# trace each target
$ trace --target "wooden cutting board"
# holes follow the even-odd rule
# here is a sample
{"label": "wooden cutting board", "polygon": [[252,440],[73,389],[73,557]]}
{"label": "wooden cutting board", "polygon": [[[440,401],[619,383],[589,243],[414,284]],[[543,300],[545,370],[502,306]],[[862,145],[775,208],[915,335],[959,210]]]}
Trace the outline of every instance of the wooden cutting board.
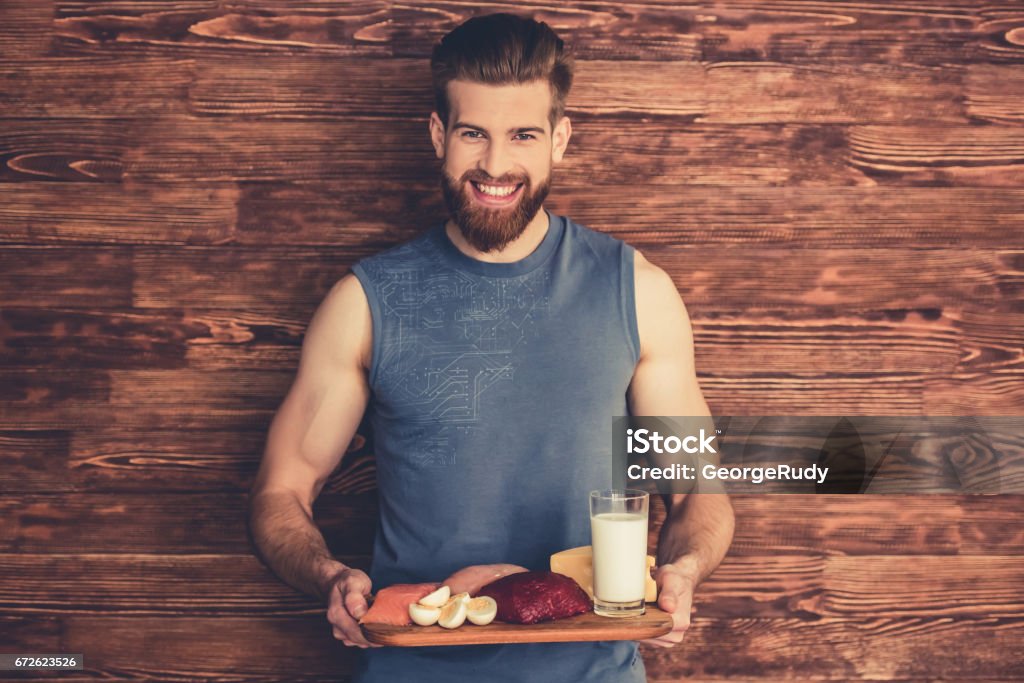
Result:
{"label": "wooden cutting board", "polygon": [[591,612],[563,619],[529,625],[511,624],[495,621],[485,626],[478,626],[467,622],[455,630],[437,626],[361,624],[367,640],[383,645],[410,647],[423,646],[585,641],[614,640],[638,640],[660,636],[671,631],[673,624],[671,615],[656,607],[648,605],[645,614],[635,617],[602,617]]}

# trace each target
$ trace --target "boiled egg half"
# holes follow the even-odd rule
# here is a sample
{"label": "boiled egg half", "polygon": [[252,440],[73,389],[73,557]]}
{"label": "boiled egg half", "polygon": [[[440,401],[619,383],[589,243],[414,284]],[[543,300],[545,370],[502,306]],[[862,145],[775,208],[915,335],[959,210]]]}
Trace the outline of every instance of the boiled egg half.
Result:
{"label": "boiled egg half", "polygon": [[470,622],[476,625],[486,625],[492,622],[496,616],[497,610],[496,600],[488,596],[479,596],[468,601],[467,606],[467,617]]}

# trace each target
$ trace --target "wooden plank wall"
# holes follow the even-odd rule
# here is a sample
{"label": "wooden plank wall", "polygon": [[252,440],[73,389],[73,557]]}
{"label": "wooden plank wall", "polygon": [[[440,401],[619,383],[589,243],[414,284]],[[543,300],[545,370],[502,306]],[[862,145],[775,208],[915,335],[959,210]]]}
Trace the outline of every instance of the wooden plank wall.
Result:
{"label": "wooden plank wall", "polygon": [[[356,655],[332,639],[320,606],[279,583],[253,556],[245,534],[244,504],[270,419],[295,372],[305,327],[320,298],[356,259],[416,234],[442,210],[425,122],[431,103],[426,59],[434,39],[472,13],[515,8],[546,20],[576,45],[581,60],[570,109],[576,133],[549,206],[633,243],[672,274],[694,320],[701,386],[717,414],[1024,414],[1024,4],[1013,2],[899,0],[481,4],[326,0],[1,0],[0,5],[0,567],[0,643],[3,651],[85,652],[86,670],[60,680],[347,681]],[[737,535],[730,557],[698,594],[695,626],[679,649],[645,651],[651,680],[1020,680],[1024,675],[1024,496],[749,496],[736,499]],[[366,567],[375,516],[372,456],[357,442],[317,506],[317,518],[339,557]]]}

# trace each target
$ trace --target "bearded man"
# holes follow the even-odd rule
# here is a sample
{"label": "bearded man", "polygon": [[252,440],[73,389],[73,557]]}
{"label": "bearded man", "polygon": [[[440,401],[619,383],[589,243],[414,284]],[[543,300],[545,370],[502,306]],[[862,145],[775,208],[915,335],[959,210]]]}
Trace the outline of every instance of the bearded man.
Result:
{"label": "bearded man", "polygon": [[[295,381],[272,423],[264,458],[251,497],[250,526],[261,556],[284,581],[324,601],[335,638],[364,650],[355,681],[444,681],[603,682],[644,681],[645,668],[635,640],[402,648],[373,646],[357,625],[372,592],[396,583],[437,582],[467,566],[504,563],[545,571],[552,553],[590,543],[588,493],[611,486],[612,417],[619,415],[709,416],[695,373],[692,332],[687,312],[671,279],[630,245],[543,209],[555,165],[563,159],[573,130],[564,109],[575,65],[562,41],[546,24],[504,13],[470,19],[442,38],[431,58],[436,105],[429,122],[430,139],[441,165],[442,190],[450,215],[413,240],[361,261],[330,290],[310,323]],[[650,644],[673,647],[689,627],[693,589],[719,564],[731,540],[734,515],[726,495],[673,494],[657,546],[658,606],[673,615],[674,629]],[[380,509],[369,574],[334,559],[312,519],[312,504],[345,451],[367,409],[374,429]]]}

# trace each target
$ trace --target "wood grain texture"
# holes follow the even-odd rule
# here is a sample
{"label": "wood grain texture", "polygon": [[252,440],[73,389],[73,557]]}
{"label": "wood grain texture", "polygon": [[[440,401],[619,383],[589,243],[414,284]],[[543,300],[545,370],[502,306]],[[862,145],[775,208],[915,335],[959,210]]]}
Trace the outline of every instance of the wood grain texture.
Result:
{"label": "wood grain texture", "polygon": [[993,553],[1024,554],[1024,535],[1011,519],[1014,504],[1023,500],[1020,496],[966,496],[959,498],[945,495],[925,496],[817,496],[796,494],[781,496],[738,495],[733,501],[737,522],[731,554],[756,555],[771,549],[781,552],[838,552],[850,555],[873,554],[921,555],[962,555],[984,554],[984,548]]}
{"label": "wood grain texture", "polygon": [[[293,380],[309,319],[329,288],[359,259],[409,239],[445,215],[425,123],[432,104],[427,58],[436,39],[469,16],[505,9],[543,18],[574,46],[579,66],[567,108],[575,131],[546,207],[634,245],[670,274],[693,322],[698,375],[708,403],[717,414],[1024,415],[1024,9],[1010,0],[893,1],[719,0],[518,4],[371,0],[3,0],[0,9],[0,637],[6,651],[86,653],[86,669],[61,681],[350,681],[359,654],[333,639],[321,604],[281,583],[255,556],[246,531],[246,504],[271,419]],[[670,650],[643,649],[650,681],[928,680],[1019,681],[1024,601],[1024,496],[939,495],[738,495],[736,536],[728,557],[696,594],[696,618],[683,646]],[[333,554],[368,569],[377,517],[372,435],[364,423],[316,502],[314,516]],[[666,514],[658,499],[652,507],[651,547]]]}
{"label": "wood grain texture", "polygon": [[81,182],[0,183],[0,243],[52,244],[63,243],[79,245],[96,244],[220,244],[232,241],[237,215],[238,188],[231,186],[146,185]]}
{"label": "wood grain texture", "polygon": [[968,66],[966,82],[966,103],[968,112],[972,119],[996,123],[1020,125],[1024,120],[1020,105],[1024,94],[1024,76],[1020,67],[1000,64],[977,64]]}
{"label": "wood grain texture", "polygon": [[2,16],[4,21],[0,21],[0,60],[5,62],[9,59],[21,58],[40,57],[46,54],[52,38],[52,24],[55,8],[54,0],[11,0],[4,3]]}
{"label": "wood grain texture", "polygon": [[57,370],[5,370],[0,370],[0,428],[48,428],[55,424],[78,427],[114,425],[153,428],[265,430],[292,380],[291,373],[276,371],[228,372],[211,374],[198,371],[122,370],[109,371]]}
{"label": "wood grain texture", "polygon": [[940,122],[961,123],[966,122],[966,113],[959,97],[963,91],[964,69],[948,66],[909,66],[901,64],[839,64],[819,63],[795,65],[771,62],[724,62],[708,64],[706,82],[700,84],[707,96],[706,116],[701,117],[701,122],[737,124],[793,122],[844,123],[921,123],[931,126]]}
{"label": "wood grain texture", "polygon": [[93,306],[100,301],[105,306],[127,308],[131,307],[131,253],[129,248],[63,250],[40,245],[21,245],[0,248],[0,306]]}
{"label": "wood grain texture", "polygon": [[202,0],[178,2],[172,4],[143,2],[126,5],[115,0],[97,3],[59,0],[56,5],[56,14],[52,29],[56,50],[63,54],[125,53],[129,54],[190,55],[220,52],[232,54],[245,53],[287,52],[298,49],[317,49],[341,56],[390,55],[390,46],[376,35],[376,28],[388,19],[387,2],[332,3],[244,2],[221,3]]}
{"label": "wood grain texture", "polygon": [[1016,2],[1001,2],[980,7],[977,14],[982,20],[979,26],[982,36],[980,46],[985,59],[989,61],[1019,63],[1024,60],[1024,40],[1021,29],[1024,24],[1024,13]]}
{"label": "wood grain texture", "polygon": [[0,360],[7,369],[17,367],[46,369],[57,367],[78,368],[84,365],[96,368],[167,368],[184,367],[187,344],[210,340],[211,328],[183,319],[183,315],[160,311],[156,313],[95,311],[68,309],[19,307],[6,307],[0,311]]}
{"label": "wood grain texture", "polygon": [[0,157],[4,162],[0,169],[0,182],[32,180],[45,181],[64,181],[117,182],[123,178],[123,151],[132,144],[132,122],[126,120],[60,119],[44,119],[32,120],[10,119],[0,129]]}
{"label": "wood grain texture", "polygon": [[[237,493],[117,493],[69,493],[57,495],[27,494],[0,497],[0,552],[54,553],[219,554],[247,554],[252,552],[246,526],[247,495]],[[323,495],[314,506],[314,514],[334,552],[340,556],[365,555],[370,552],[376,517],[376,509],[373,494],[355,495]]]}
{"label": "wood grain texture", "polygon": [[[280,581],[258,560],[250,554],[225,553],[180,555],[115,553],[99,554],[41,554],[23,553],[0,556],[0,576],[6,578],[0,591],[0,602],[7,616],[19,615],[41,617],[71,615],[162,615],[170,617],[248,615],[252,617],[293,615],[324,616],[324,608],[318,601],[295,590]],[[369,566],[369,556],[341,556],[347,565],[364,569]],[[62,581],[55,585],[53,576],[62,576]]]}
{"label": "wood grain texture", "polygon": [[[652,247],[645,251],[648,259],[673,275],[683,300],[689,305],[726,305],[749,308],[802,306],[843,307],[858,306],[928,308],[957,307],[984,300],[1016,300],[1019,287],[1018,252],[989,250],[809,249],[795,251],[780,248],[732,247],[727,250],[688,245]],[[950,272],[958,273],[955,279],[949,277]]]}
{"label": "wood grain texture", "polygon": [[162,113],[183,112],[187,101],[187,86],[194,79],[192,62],[185,60],[159,59],[141,59],[128,62],[117,57],[100,57],[82,58],[51,57],[45,60],[5,60],[0,66],[0,117],[62,118],[122,118],[130,116],[157,116]]}
{"label": "wood grain texture", "polygon": [[360,626],[369,641],[383,645],[402,647],[411,647],[546,642],[577,642],[611,640],[635,640],[658,637],[672,631],[672,616],[656,607],[648,606],[643,615],[627,618],[616,619],[600,616],[590,612],[563,619],[532,624],[509,624],[496,621],[488,625],[475,627],[468,622],[462,628],[446,629],[438,625],[428,626],[401,626],[367,623]]}
{"label": "wood grain texture", "polygon": [[1012,680],[1019,672],[1016,660],[1007,659],[1007,652],[1019,653],[1022,626],[1019,617],[975,619],[935,618],[896,618],[881,616],[864,616],[854,619],[704,619],[698,614],[679,652],[644,647],[645,664],[663,677],[677,680],[700,676],[727,680],[753,672],[770,679],[911,680],[936,675],[963,680],[976,677]]}
{"label": "wood grain texture", "polygon": [[958,2],[932,4],[901,0],[896,2],[829,3],[825,2],[734,2],[714,1],[701,3],[703,58],[715,61],[769,61],[923,63],[965,62],[980,58],[977,47],[981,18],[977,15],[978,3]]}
{"label": "wood grain texture", "polygon": [[169,306],[208,307],[275,312],[306,313],[307,320],[330,288],[348,272],[351,264],[373,252],[364,248],[282,248],[271,251],[257,248],[178,248],[139,247],[132,250],[135,279],[133,289],[134,305],[141,308],[164,308]]}
{"label": "wood grain texture", "polygon": [[880,183],[898,182],[907,184],[1012,186],[1019,187],[1024,181],[1024,128],[994,126],[940,125],[925,127],[891,126],[854,126],[848,132],[850,163]]}

